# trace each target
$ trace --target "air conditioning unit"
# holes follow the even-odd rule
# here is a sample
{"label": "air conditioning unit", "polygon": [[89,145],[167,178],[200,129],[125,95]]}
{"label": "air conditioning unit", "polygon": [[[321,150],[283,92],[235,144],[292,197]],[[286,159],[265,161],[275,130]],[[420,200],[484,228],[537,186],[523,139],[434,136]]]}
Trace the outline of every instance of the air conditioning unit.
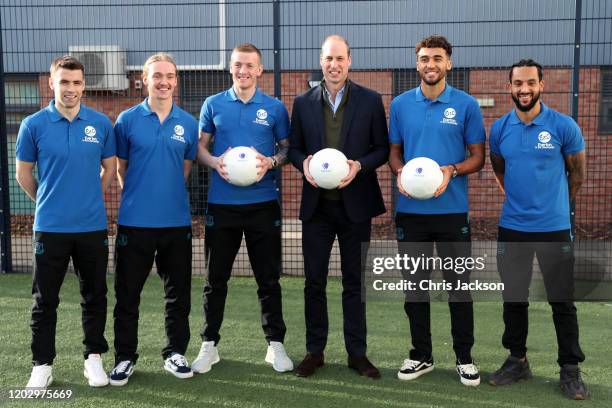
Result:
{"label": "air conditioning unit", "polygon": [[93,90],[124,90],[129,88],[129,80],[126,74],[126,67],[127,59],[126,50],[116,45],[90,46],[78,46],[69,46],[69,54],[73,56],[82,62],[85,68],[85,73],[86,89]]}

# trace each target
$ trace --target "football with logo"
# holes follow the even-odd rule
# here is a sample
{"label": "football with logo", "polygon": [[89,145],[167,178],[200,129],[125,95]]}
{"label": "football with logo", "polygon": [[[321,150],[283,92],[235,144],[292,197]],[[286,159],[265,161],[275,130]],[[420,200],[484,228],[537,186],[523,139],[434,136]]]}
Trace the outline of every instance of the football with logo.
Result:
{"label": "football with logo", "polygon": [[256,167],[258,163],[257,154],[255,150],[249,147],[244,146],[241,146],[230,149],[224,156],[223,160],[228,176],[229,182],[234,185],[243,187],[251,185],[256,182],[258,169]]}
{"label": "football with logo", "polygon": [[314,154],[309,165],[309,170],[311,175],[319,187],[326,189],[336,189],[340,183],[340,180],[347,176],[349,172],[349,167],[346,156],[341,151],[330,148],[325,148]]}
{"label": "football with logo", "polygon": [[437,189],[441,184],[443,180],[443,174],[437,162],[427,157],[417,157],[407,162],[402,169],[400,181],[403,189],[414,199],[424,200],[432,197]]}

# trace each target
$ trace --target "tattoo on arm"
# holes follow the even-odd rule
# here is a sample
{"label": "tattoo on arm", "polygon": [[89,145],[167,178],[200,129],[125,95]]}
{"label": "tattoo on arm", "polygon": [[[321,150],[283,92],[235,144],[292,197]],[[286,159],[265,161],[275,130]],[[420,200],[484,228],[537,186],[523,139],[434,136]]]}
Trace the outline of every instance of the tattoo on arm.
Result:
{"label": "tattoo on arm", "polygon": [[576,197],[578,191],[583,183],[585,178],[586,168],[585,164],[586,160],[585,152],[581,151],[574,154],[565,156],[565,164],[568,175],[568,180],[570,201],[573,201]]}
{"label": "tattoo on arm", "polygon": [[273,156],[276,158],[277,162],[277,166],[279,167],[283,165],[288,162],[289,140],[288,138],[278,141],[278,152]]}

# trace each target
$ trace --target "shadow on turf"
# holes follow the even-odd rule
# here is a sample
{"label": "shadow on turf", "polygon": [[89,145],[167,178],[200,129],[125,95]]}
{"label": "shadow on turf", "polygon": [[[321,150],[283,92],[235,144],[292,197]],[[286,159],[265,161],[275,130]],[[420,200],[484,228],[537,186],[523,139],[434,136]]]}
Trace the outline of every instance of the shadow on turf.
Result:
{"label": "shadow on turf", "polygon": [[433,372],[413,381],[401,381],[396,378],[396,369],[383,368],[381,380],[373,380],[360,376],[344,364],[334,362],[328,363],[309,378],[299,378],[291,373],[275,373],[269,365],[262,362],[248,362],[224,359],[208,373],[195,375],[192,379],[177,379],[158,366],[138,366],[128,385],[121,387],[108,387],[101,389],[92,389],[83,383],[75,384],[57,382],[52,388],[73,388],[76,399],[96,396],[123,405],[129,402],[149,406],[175,406],[179,404],[194,404],[198,406],[240,405],[247,406],[262,404],[269,406],[350,406],[406,406],[407,402],[445,407],[458,405],[533,408],[540,408],[542,394],[546,393],[552,406],[558,406],[564,400],[558,390],[557,379],[537,376],[530,380],[512,386],[496,387],[488,385],[485,381],[489,373],[482,373],[483,383],[478,387],[466,387],[461,385],[454,369],[436,367]]}
{"label": "shadow on turf", "polygon": [[[72,377],[72,381],[55,381],[51,389],[72,389],[74,393],[72,402],[80,406],[100,407],[105,406],[144,406],[157,407],[180,406],[231,406],[302,407],[335,406],[366,407],[387,406],[391,407],[422,406],[450,407],[454,406],[520,408],[565,407],[575,403],[564,398],[558,388],[558,378],[535,375],[533,379],[510,386],[494,387],[485,382],[490,372],[481,372],[483,383],[478,387],[466,387],[460,384],[458,377],[453,368],[436,366],[433,372],[412,381],[401,381],[397,379],[397,368],[381,368],[382,377],[379,381],[361,377],[338,359],[327,363],[310,378],[299,378],[291,373],[277,373],[267,364],[262,361],[241,361],[226,359],[215,365],[209,373],[196,375],[191,379],[178,379],[163,370],[160,360],[152,359],[138,365],[128,385],[121,387],[90,388],[86,384],[86,380],[81,376]],[[587,403],[589,408],[609,406],[605,396],[611,396],[611,387],[597,386],[589,390],[593,396]]]}

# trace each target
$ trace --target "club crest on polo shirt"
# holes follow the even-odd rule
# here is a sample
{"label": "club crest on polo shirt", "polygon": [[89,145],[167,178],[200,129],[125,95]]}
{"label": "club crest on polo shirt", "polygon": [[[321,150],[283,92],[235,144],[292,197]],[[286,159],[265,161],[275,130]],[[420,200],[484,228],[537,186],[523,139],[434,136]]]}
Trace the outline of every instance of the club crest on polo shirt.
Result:
{"label": "club crest on polo shirt", "polygon": [[266,110],[262,109],[258,109],[256,113],[256,117],[253,123],[259,124],[261,125],[270,126],[267,120],[268,114]]}
{"label": "club crest on polo shirt", "polygon": [[455,125],[458,125],[457,121],[454,119],[456,115],[456,111],[454,108],[450,107],[446,109],[445,109],[443,113],[443,117],[440,123]]}
{"label": "club crest on polo shirt", "polygon": [[538,134],[538,143],[536,144],[535,149],[555,149],[554,145],[550,142],[552,138],[551,134],[547,131],[543,131]]}
{"label": "club crest on polo shirt", "polygon": [[173,134],[171,137],[171,139],[179,141],[183,143],[186,143],[184,137],[183,138],[184,132],[184,127],[179,124],[174,127]]}
{"label": "club crest on polo shirt", "polygon": [[93,126],[86,126],[84,129],[84,135],[81,141],[91,143],[100,143],[97,137],[96,136],[97,131],[96,130]]}

